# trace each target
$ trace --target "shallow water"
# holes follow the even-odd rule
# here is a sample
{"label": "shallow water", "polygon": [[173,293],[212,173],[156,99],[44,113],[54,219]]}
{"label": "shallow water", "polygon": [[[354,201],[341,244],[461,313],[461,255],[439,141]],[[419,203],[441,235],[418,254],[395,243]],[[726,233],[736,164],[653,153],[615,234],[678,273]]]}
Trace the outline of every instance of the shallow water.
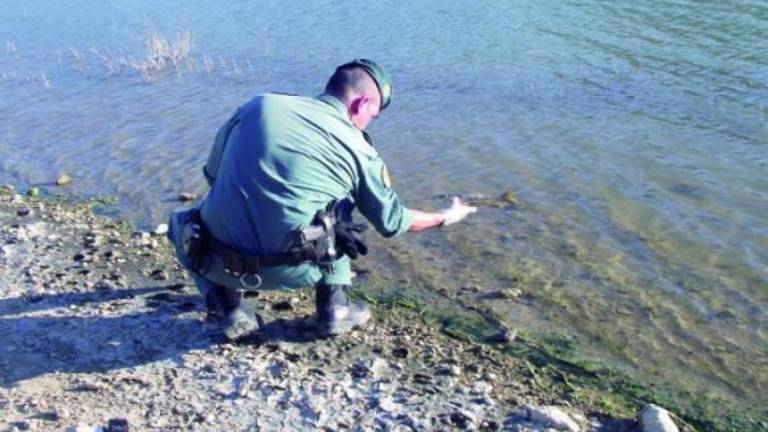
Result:
{"label": "shallow water", "polygon": [[[390,242],[372,265],[382,271],[406,272],[402,278],[447,287],[532,336],[565,333],[575,341],[578,356],[611,364],[644,379],[722,397],[745,406],[768,403],[762,390],[768,383],[768,124],[768,6],[758,0],[704,4],[692,1],[602,2],[441,2],[419,1],[408,6],[386,1],[364,9],[347,2],[232,2],[224,9],[202,2],[150,2],[139,0],[95,7],[88,2],[17,1],[0,7],[0,180],[24,186],[51,183],[61,171],[75,179],[63,192],[76,195],[118,195],[120,214],[147,225],[162,222],[180,190],[205,191],[200,169],[215,131],[229,113],[255,93],[269,90],[317,94],[334,66],[356,56],[370,56],[390,68],[395,81],[395,100],[371,129],[402,196],[411,207],[439,207],[445,194],[483,194],[492,198],[512,189],[521,205],[517,208],[482,208],[474,218],[455,228]],[[193,44],[189,56],[177,66],[144,77],[126,62],[146,60],[149,36],[156,30],[172,41],[188,30]],[[531,301],[483,300],[482,292],[519,287]],[[464,293],[459,287],[477,284],[481,293]]]}

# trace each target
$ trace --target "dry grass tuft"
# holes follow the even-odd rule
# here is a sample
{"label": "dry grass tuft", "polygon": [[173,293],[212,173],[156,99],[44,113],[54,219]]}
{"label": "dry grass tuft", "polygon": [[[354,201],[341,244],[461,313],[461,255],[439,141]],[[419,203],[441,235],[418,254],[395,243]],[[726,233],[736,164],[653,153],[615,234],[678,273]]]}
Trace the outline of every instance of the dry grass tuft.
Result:
{"label": "dry grass tuft", "polygon": [[176,41],[168,41],[162,33],[154,32],[150,35],[150,39],[147,44],[148,52],[146,58],[138,60],[130,60],[129,65],[139,72],[145,80],[151,80],[156,73],[165,71],[171,67],[178,71],[178,68],[182,61],[189,61],[192,48],[191,37],[189,31],[184,31],[177,37]]}
{"label": "dry grass tuft", "polygon": [[[154,30],[148,37],[145,54],[135,58],[122,52],[115,52],[105,49],[92,47],[88,50],[82,51],[70,46],[56,50],[58,63],[62,64],[63,60],[71,60],[72,67],[79,72],[87,73],[96,69],[100,72],[105,72],[107,77],[126,73],[137,72],[145,82],[155,81],[169,72],[174,72],[180,76],[183,71],[194,71],[210,77],[220,75],[232,79],[243,77],[254,73],[254,66],[250,59],[227,58],[223,56],[212,56],[206,52],[196,56],[192,54],[193,46],[190,31],[179,32],[175,39],[170,39],[161,33]],[[7,44],[6,51],[16,50]],[[51,84],[47,79],[41,79],[45,83]]]}

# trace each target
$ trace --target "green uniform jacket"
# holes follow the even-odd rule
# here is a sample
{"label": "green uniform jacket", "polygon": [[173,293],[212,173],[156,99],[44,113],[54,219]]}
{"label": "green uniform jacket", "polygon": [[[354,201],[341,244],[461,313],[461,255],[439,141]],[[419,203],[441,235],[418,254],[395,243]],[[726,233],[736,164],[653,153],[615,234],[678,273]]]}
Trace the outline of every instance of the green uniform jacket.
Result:
{"label": "green uniform jacket", "polygon": [[[202,218],[210,232],[220,241],[248,255],[269,255],[283,253],[291,246],[289,233],[310,224],[315,214],[333,200],[347,199],[371,222],[378,232],[387,237],[407,232],[413,216],[390,187],[385,165],[375,150],[366,140],[362,132],[349,121],[346,108],[338,99],[326,94],[315,98],[277,94],[258,95],[237,111],[218,133],[204,172],[211,188],[201,207]],[[312,284],[325,277],[328,283],[350,284],[349,260],[345,257],[338,260],[333,274],[323,275],[317,266],[310,264],[293,267],[263,269],[265,288],[296,288]],[[345,212],[350,213],[354,206],[346,206]],[[340,217],[351,218],[349,214]]]}

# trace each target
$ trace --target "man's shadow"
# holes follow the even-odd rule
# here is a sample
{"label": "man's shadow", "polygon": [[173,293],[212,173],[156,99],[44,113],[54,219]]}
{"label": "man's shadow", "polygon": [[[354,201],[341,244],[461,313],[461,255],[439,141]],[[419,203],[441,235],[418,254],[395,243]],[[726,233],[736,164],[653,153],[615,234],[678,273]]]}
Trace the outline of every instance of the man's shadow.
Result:
{"label": "man's shadow", "polygon": [[[214,323],[205,321],[203,300],[199,295],[181,292],[177,286],[152,286],[103,292],[72,293],[0,299],[0,386],[8,388],[21,381],[54,372],[77,373],[97,373],[167,360],[181,363],[181,355],[191,350],[204,349],[212,345],[227,342]],[[244,339],[243,343],[252,345],[280,341],[307,342],[317,339],[311,320],[305,317],[292,320],[274,320],[264,325],[255,336]],[[145,301],[136,303],[135,297],[141,297]]]}

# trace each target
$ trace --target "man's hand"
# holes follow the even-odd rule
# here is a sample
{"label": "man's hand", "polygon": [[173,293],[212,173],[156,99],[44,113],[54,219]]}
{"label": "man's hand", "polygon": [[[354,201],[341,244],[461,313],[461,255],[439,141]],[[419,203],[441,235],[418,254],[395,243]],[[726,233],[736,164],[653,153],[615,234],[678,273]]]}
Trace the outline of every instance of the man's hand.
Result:
{"label": "man's hand", "polygon": [[412,221],[408,231],[412,232],[418,232],[456,223],[463,219],[470,214],[476,212],[478,208],[463,203],[458,197],[454,197],[451,206],[438,212],[429,212],[413,209],[409,209],[412,216]]}
{"label": "man's hand", "polygon": [[470,214],[477,212],[477,207],[470,206],[462,202],[459,197],[454,197],[451,206],[441,211],[443,218],[442,225],[450,225],[459,222]]}

